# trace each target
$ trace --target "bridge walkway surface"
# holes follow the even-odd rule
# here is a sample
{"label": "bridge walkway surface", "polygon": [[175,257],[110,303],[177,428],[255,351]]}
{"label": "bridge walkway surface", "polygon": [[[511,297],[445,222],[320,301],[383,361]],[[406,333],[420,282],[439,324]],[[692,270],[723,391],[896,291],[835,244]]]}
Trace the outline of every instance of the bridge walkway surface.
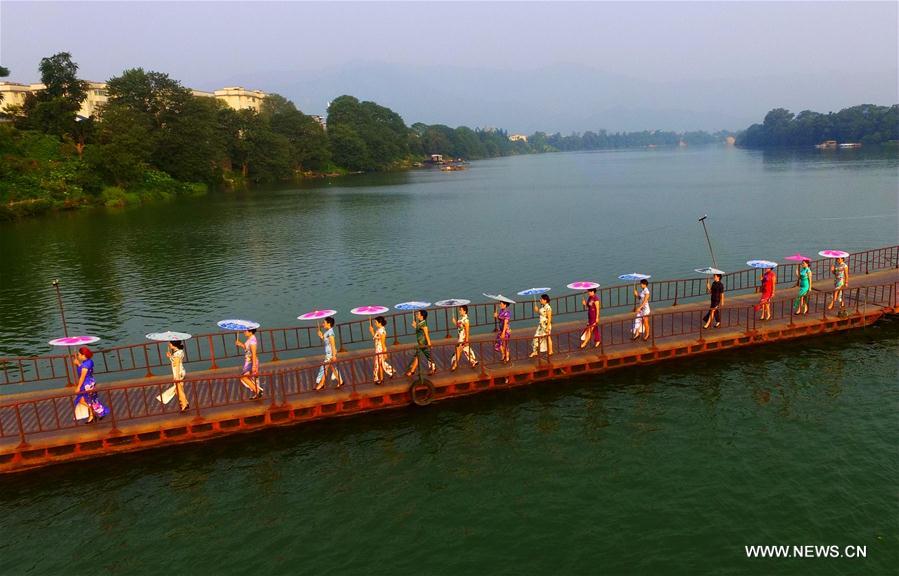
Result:
{"label": "bridge walkway surface", "polygon": [[388,357],[398,374],[377,386],[373,381],[374,354],[370,348],[341,352],[337,365],[345,383],[337,389],[332,381],[321,391],[314,390],[320,355],[264,361],[259,378],[266,395],[256,401],[238,379],[238,366],[193,370],[184,383],[191,409],[181,414],[176,400],[164,405],[155,398],[171,385],[171,377],[156,375],[97,383],[101,401],[110,408],[110,414],[96,424],[73,421],[73,388],[57,381],[57,387],[3,395],[0,404],[0,472],[20,471],[54,463],[200,440],[231,434],[371,411],[422,405],[477,393],[649,364],[748,346],[775,345],[777,341],[862,328],[897,310],[898,270],[894,261],[866,274],[855,274],[844,294],[844,310],[828,310],[830,281],[819,279],[810,295],[809,314],[798,316],[791,312],[796,289],[780,286],[772,304],[772,320],[760,321],[754,307],[759,295],[751,292],[727,294],[719,328],[704,329],[702,319],[708,308],[707,299],[664,307],[654,306],[649,340],[631,340],[633,313],[627,309],[602,314],[600,347],[580,348],[586,313],[581,320],[553,322],[554,355],[531,358],[534,323],[515,322],[510,348],[510,362],[504,363],[493,347],[493,333],[473,334],[471,345],[481,363],[474,370],[463,360],[456,372],[449,369],[456,339],[434,334],[432,352],[440,370],[423,381],[402,375],[416,348],[409,344],[392,346]]}

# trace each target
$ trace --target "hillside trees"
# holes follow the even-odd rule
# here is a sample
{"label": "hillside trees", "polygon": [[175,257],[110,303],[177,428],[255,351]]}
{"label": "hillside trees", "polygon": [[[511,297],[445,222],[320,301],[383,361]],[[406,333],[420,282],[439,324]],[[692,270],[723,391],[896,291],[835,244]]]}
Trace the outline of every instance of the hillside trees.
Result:
{"label": "hillside trees", "polygon": [[824,114],[807,110],[795,115],[783,108],[773,109],[766,115],[762,124],[754,124],[738,135],[737,145],[751,148],[808,147],[830,139],[840,142],[861,142],[865,144],[879,144],[884,142],[899,140],[899,105],[885,106],[864,104]]}

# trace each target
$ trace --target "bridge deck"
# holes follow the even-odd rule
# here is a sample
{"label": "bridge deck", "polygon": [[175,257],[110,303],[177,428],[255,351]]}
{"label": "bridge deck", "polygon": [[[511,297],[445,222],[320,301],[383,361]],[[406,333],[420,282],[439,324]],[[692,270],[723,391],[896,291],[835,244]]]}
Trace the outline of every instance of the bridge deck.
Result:
{"label": "bridge deck", "polygon": [[[414,350],[409,344],[391,348],[390,361],[399,374],[381,385],[372,383],[373,354],[362,350],[341,353],[339,367],[346,384],[339,389],[313,390],[319,357],[304,357],[265,363],[260,379],[267,396],[255,401],[235,377],[237,368],[193,371],[184,386],[192,407],[186,414],[179,413],[176,400],[165,406],[154,398],[172,382],[164,376],[99,383],[101,400],[112,409],[110,415],[97,424],[75,423],[72,419],[72,388],[44,390],[4,396],[0,411],[0,472],[22,470],[52,463],[177,443],[196,441],[226,434],[374,410],[405,407],[413,403],[412,380],[401,375]],[[434,336],[432,351],[441,371],[428,378],[434,389],[428,400],[435,401],[490,390],[656,362],[732,348],[862,327],[896,311],[899,270],[892,268],[854,277],[845,295],[846,315],[826,310],[826,291],[812,291],[808,316],[790,314],[795,289],[781,289],[772,305],[772,320],[761,322],[752,307],[759,297],[754,294],[728,295],[722,315],[722,328],[703,330],[700,321],[708,306],[703,303],[682,304],[675,307],[653,307],[651,340],[631,342],[632,313],[619,313],[602,317],[602,347],[579,349],[583,321],[554,323],[554,356],[530,358],[533,328],[514,327],[510,363],[503,363],[493,348],[492,334],[473,335],[472,346],[482,363],[474,370],[463,361],[456,372],[448,370],[454,347],[453,340]],[[424,387],[415,396],[428,396]],[[816,288],[825,290],[830,286],[818,284]]]}

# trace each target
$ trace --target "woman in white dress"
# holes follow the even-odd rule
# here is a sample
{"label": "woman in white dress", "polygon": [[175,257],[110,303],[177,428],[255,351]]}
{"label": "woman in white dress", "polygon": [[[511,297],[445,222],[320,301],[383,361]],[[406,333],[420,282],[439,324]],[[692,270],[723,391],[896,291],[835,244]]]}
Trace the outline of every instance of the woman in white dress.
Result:
{"label": "woman in white dress", "polygon": [[468,316],[468,308],[466,304],[459,307],[459,318],[457,319],[454,314],[452,318],[457,327],[458,335],[457,343],[451,366],[451,372],[457,369],[458,362],[464,354],[472,368],[478,367],[478,361],[475,354],[470,345],[470,324]]}
{"label": "woman in white dress", "polygon": [[394,368],[388,363],[387,343],[386,320],[383,316],[379,316],[374,319],[374,324],[370,323],[370,332],[373,338],[375,351],[376,354],[374,358],[373,369],[374,384],[379,385],[383,383],[385,376],[392,378],[395,373]]}
{"label": "woman in white dress", "polygon": [[635,317],[632,340],[637,340],[642,332],[644,342],[650,338],[650,317],[651,311],[649,303],[651,294],[648,285],[648,280],[642,279],[640,282],[640,291],[635,287],[633,292],[637,303],[635,307]]}
{"label": "woman in white dress", "polygon": [[539,315],[538,325],[534,337],[532,344],[532,353],[528,356],[532,358],[538,356],[539,352],[547,352],[548,357],[553,355],[553,345],[551,337],[552,325],[552,308],[550,304],[550,297],[546,294],[542,294],[540,298],[541,303],[539,307],[535,304],[534,309]]}

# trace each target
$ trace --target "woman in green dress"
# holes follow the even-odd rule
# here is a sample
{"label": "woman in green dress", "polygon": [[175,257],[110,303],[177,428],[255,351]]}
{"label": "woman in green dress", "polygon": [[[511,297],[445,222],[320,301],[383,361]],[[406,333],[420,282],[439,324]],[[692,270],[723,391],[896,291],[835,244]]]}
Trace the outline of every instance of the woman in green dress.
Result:
{"label": "woman in green dress", "polygon": [[436,364],[432,359],[430,348],[431,343],[427,321],[428,311],[423,309],[415,311],[415,317],[412,324],[415,330],[418,350],[412,359],[405,374],[407,376],[412,376],[417,368],[419,361],[419,353],[424,357],[429,369],[429,374],[433,374],[437,372],[437,368]]}
{"label": "woman in green dress", "polygon": [[802,260],[799,266],[797,282],[799,289],[797,297],[794,303],[795,310],[794,315],[807,314],[809,309],[808,304],[808,295],[811,289],[812,283],[812,272],[809,266],[810,260]]}

